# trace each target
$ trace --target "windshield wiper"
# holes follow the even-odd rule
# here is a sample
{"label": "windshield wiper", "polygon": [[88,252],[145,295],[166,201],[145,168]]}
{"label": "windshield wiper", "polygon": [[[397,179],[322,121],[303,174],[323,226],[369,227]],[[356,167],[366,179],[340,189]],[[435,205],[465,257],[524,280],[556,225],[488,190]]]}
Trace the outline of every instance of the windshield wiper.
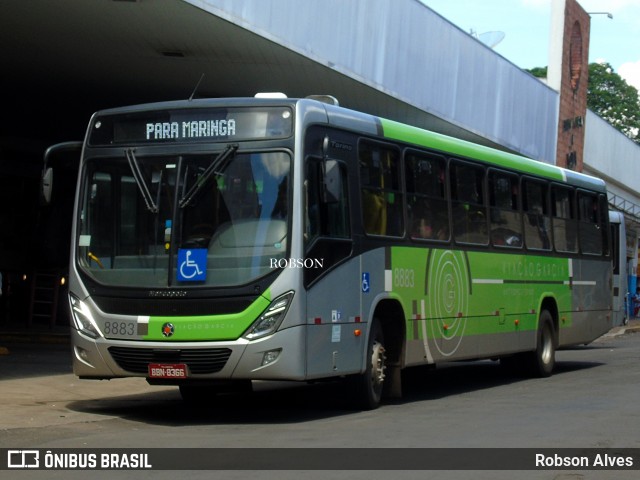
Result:
{"label": "windshield wiper", "polygon": [[231,156],[238,148],[238,144],[229,144],[224,151],[219,154],[199,177],[186,194],[180,199],[179,206],[181,208],[187,207],[194,198],[207,183],[210,177],[214,174],[218,176],[223,175],[224,169],[232,157]]}
{"label": "windshield wiper", "polygon": [[134,178],[146,205],[147,209],[153,213],[158,213],[158,208],[152,197],[148,186],[141,172],[139,164],[132,148],[130,148],[125,150],[125,154],[131,169]]}

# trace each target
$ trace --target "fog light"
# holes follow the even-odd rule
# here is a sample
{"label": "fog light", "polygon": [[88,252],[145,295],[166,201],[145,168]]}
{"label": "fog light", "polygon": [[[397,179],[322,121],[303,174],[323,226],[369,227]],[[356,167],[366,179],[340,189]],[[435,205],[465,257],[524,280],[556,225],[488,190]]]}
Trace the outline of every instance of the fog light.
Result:
{"label": "fog light", "polygon": [[274,350],[268,351],[263,354],[263,357],[261,366],[265,366],[270,364],[276,361],[279,356],[281,352],[281,349],[278,349]]}
{"label": "fog light", "polygon": [[91,367],[93,367],[93,366],[90,361],[89,352],[86,350],[80,347],[76,346],[75,349],[75,354],[77,359],[83,363]]}

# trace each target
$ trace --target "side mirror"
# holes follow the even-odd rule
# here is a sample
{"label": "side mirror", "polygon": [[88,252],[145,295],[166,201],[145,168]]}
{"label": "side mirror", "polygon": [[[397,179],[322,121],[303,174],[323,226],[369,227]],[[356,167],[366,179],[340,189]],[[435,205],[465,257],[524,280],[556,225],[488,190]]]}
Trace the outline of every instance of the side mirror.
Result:
{"label": "side mirror", "polygon": [[42,178],[41,189],[42,197],[46,205],[49,205],[51,202],[53,182],[53,169],[50,167],[45,169]]}
{"label": "side mirror", "polygon": [[71,171],[77,172],[79,162],[80,154],[82,147],[82,142],[78,141],[64,142],[53,145],[47,148],[44,154],[44,168],[41,181],[41,200],[44,204],[49,205],[52,199],[53,177],[53,170],[55,168],[64,173],[61,178],[64,185],[66,176]]}

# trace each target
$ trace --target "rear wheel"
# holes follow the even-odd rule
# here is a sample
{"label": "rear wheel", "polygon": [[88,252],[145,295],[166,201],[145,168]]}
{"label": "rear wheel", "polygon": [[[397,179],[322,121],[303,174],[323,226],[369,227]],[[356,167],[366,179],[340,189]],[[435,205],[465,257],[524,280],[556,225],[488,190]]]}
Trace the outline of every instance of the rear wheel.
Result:
{"label": "rear wheel", "polygon": [[374,320],[370,332],[366,361],[367,362],[365,370],[362,374],[356,376],[352,379],[354,390],[356,406],[363,409],[369,410],[377,408],[381,402],[385,378],[386,363],[387,359],[386,355],[384,339],[382,328],[378,320]]}
{"label": "rear wheel", "polygon": [[552,315],[548,310],[543,310],[540,315],[537,337],[537,344],[535,350],[528,353],[525,358],[527,368],[530,374],[537,377],[547,377],[551,375],[555,366],[556,336]]}

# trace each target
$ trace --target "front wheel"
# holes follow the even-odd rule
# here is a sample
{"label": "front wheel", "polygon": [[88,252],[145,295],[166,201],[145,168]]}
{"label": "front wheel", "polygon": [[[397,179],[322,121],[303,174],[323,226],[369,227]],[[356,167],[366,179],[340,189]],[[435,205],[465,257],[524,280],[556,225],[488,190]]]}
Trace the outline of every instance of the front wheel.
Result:
{"label": "front wheel", "polygon": [[526,358],[526,364],[531,375],[538,377],[547,377],[551,375],[555,366],[556,338],[555,330],[552,316],[549,311],[543,310],[540,315],[539,324],[537,334],[537,342],[536,349],[528,354]]}
{"label": "front wheel", "polygon": [[367,364],[363,373],[353,377],[354,397],[357,407],[367,410],[371,410],[377,408],[381,402],[385,378],[386,362],[387,360],[383,332],[379,320],[374,320],[371,328],[366,359]]}

